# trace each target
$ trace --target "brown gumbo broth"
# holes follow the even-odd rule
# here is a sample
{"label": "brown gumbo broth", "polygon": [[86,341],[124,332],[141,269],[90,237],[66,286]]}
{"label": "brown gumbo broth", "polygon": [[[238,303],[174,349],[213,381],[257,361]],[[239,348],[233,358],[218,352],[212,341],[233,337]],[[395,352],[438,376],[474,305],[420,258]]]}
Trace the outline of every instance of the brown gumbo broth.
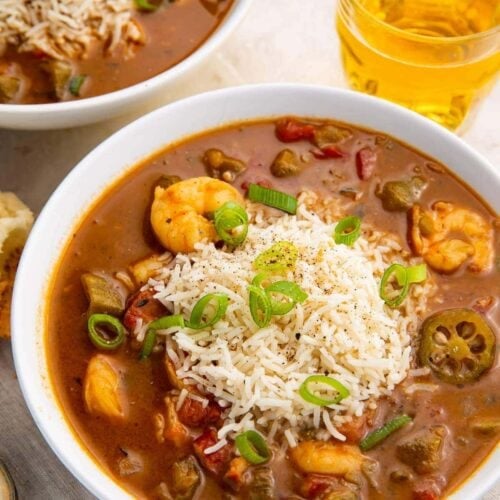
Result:
{"label": "brown gumbo broth", "polygon": [[[105,42],[93,41],[85,55],[77,60],[59,61],[60,65],[68,67],[67,75],[63,69],[58,73],[61,77],[54,77],[53,60],[42,52],[18,52],[17,47],[10,46],[0,58],[0,103],[36,104],[63,101],[97,96],[119,90],[147,80],[169,69],[187,57],[201,45],[218,26],[232,5],[232,0],[181,0],[155,2],[159,7],[154,11],[136,11],[133,15],[144,35],[144,42],[133,46],[128,52],[120,48],[111,52],[107,50]],[[23,75],[23,83],[19,91],[13,94],[8,88],[8,83],[2,80],[1,75]],[[81,86],[70,90],[71,78],[83,77]]]}
{"label": "brown gumbo broth", "polygon": [[[128,299],[127,307],[134,307],[133,293],[116,280],[116,272],[126,271],[129,265],[162,250],[148,221],[154,189],[162,175],[178,176],[182,179],[207,175],[206,150],[215,149],[247,167],[241,174],[230,166],[223,177],[244,194],[248,183],[259,183],[295,196],[303,189],[315,190],[324,197],[335,197],[349,212],[361,216],[363,223],[400,236],[408,251],[416,251],[408,242],[411,214],[415,204],[429,211],[435,202],[445,201],[475,213],[492,226],[494,264],[482,272],[467,268],[467,261],[456,270],[443,272],[435,262],[427,269],[437,286],[437,292],[428,303],[424,318],[452,307],[473,310],[486,319],[498,340],[500,321],[498,299],[500,295],[498,219],[472,191],[436,162],[387,136],[332,122],[307,121],[305,125],[291,118],[282,128],[274,122],[242,123],[191,138],[174,145],[144,162],[109,189],[83,219],[59,263],[49,298],[47,324],[50,374],[63,410],[73,430],[101,467],[126,489],[136,495],[151,498],[181,498],[173,468],[188,457],[194,457],[199,482],[183,498],[210,498],[427,499],[440,498],[463,482],[489,454],[498,442],[500,406],[499,367],[493,351],[490,368],[467,383],[446,383],[436,376],[436,371],[406,379],[392,394],[379,400],[376,411],[368,411],[344,430],[349,444],[355,448],[366,435],[402,413],[410,416],[413,422],[390,435],[377,446],[363,453],[372,464],[355,475],[305,473],[289,459],[290,450],[273,446],[273,459],[263,466],[249,466],[232,488],[225,475],[234,457],[234,444],[230,439],[228,457],[222,457],[216,474],[200,463],[191,441],[211,427],[220,427],[220,422],[207,416],[188,429],[190,440],[179,448],[167,440],[159,442],[153,421],[155,413],[165,414],[164,398],[173,388],[165,371],[164,352],[155,352],[146,360],[138,361],[140,345],[129,337],[117,350],[105,352],[119,368],[126,395],[128,410],[126,418],[111,418],[90,408],[83,389],[90,360],[100,351],[90,342],[87,330],[88,301],[80,281],[84,272],[107,276]],[[406,208],[402,199],[388,198],[382,187],[388,181],[405,181],[419,177],[427,185]],[[400,448],[401,442],[428,436],[438,428],[441,442],[431,457],[422,457],[422,449],[405,457]],[[270,168],[278,154],[287,148],[300,157],[299,171],[290,173],[286,163]],[[325,145],[316,140],[312,133],[326,123],[345,131]],[[437,385],[434,391],[417,390],[411,394],[402,389],[415,382]],[[415,353],[421,341],[421,331],[415,338]],[[255,478],[264,475],[267,479],[258,486]],[[415,358],[411,368],[419,368],[423,365]],[[368,152],[360,159],[360,150]]]}

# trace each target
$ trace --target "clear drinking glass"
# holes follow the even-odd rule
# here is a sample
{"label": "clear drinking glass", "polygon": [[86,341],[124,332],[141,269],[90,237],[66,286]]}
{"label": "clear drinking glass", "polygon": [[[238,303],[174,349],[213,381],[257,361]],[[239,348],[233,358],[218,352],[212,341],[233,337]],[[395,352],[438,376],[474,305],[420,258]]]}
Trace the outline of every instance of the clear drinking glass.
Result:
{"label": "clear drinking glass", "polygon": [[453,130],[457,129],[491,88],[500,71],[500,0],[340,0],[337,15],[337,28],[341,43],[343,65],[349,83],[352,88],[396,102],[416,111]]}

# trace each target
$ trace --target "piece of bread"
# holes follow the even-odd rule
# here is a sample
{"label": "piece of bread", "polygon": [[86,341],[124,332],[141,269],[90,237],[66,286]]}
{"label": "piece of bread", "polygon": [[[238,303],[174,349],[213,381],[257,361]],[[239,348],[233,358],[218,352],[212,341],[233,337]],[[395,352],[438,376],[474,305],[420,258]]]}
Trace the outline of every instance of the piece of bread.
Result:
{"label": "piece of bread", "polygon": [[33,223],[33,213],[12,193],[0,192],[0,338],[10,338],[10,309],[12,294],[13,283],[17,266],[25,241]]}

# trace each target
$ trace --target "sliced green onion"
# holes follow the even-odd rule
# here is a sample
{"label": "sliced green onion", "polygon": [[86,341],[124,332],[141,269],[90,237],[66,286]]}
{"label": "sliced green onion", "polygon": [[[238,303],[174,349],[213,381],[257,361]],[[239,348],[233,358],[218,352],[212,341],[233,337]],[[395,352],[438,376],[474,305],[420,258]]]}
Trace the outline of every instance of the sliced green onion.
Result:
{"label": "sliced green onion", "polygon": [[253,465],[257,465],[265,463],[269,461],[271,457],[271,453],[263,436],[254,430],[250,430],[236,436],[235,440],[235,444],[241,456]]}
{"label": "sliced green onion", "polygon": [[365,438],[360,441],[359,446],[362,451],[368,451],[376,446],[394,432],[412,421],[412,418],[408,416],[403,414],[395,418],[388,422],[383,426],[368,434]]}
{"label": "sliced green onion", "polygon": [[180,315],[168,315],[170,316],[165,316],[153,321],[148,325],[148,329],[160,330],[164,330],[175,326],[183,328],[185,324],[184,318]]}
{"label": "sliced green onion", "polygon": [[[278,314],[285,314],[291,310],[295,306],[294,302],[290,301],[285,303],[281,301],[278,302],[274,300],[271,294],[267,292],[265,284],[266,283],[272,284],[271,277],[268,273],[265,272],[257,274],[252,280],[252,284],[256,287],[262,288],[268,297],[271,305],[271,315]],[[283,312],[278,312],[281,305],[283,308]],[[287,310],[284,309],[289,306]]]}
{"label": "sliced green onion", "polygon": [[[290,281],[283,281],[283,280],[272,282],[272,276],[265,272],[263,272],[256,275],[252,281],[253,286],[263,288],[270,301],[272,315],[284,315],[291,311],[296,304],[304,302],[308,297],[307,293],[303,291],[301,287],[295,283]],[[276,300],[273,298],[273,294],[280,294],[290,299],[286,301],[280,300]]]}
{"label": "sliced green onion", "polygon": [[[302,290],[302,288],[295,283],[290,281],[276,281],[264,289],[269,298],[271,303],[272,315],[284,315],[291,311],[296,304],[304,302],[308,297],[307,293]],[[274,293],[282,295],[290,299],[287,301],[277,300],[273,299],[272,295]]]}
{"label": "sliced green onion", "polygon": [[[398,263],[390,265],[383,274],[380,286],[380,296],[389,307],[394,308],[400,305],[406,297],[409,290],[409,286],[407,268]],[[391,291],[389,288],[389,282],[393,276],[395,277],[397,282],[401,288],[396,292],[395,288]]]}
{"label": "sliced green onion", "polygon": [[[380,287],[380,297],[384,300],[386,304],[393,308],[398,306],[401,304],[408,294],[410,285],[414,283],[419,283],[426,280],[427,276],[427,268],[425,264],[421,264],[413,266],[407,267],[400,264],[393,264],[383,274]],[[392,291],[390,290],[389,281],[394,277],[400,289],[397,294],[394,285]]]}
{"label": "sliced green onion", "polygon": [[266,289],[265,291],[268,296],[270,300],[271,306],[271,315],[284,315],[290,312],[294,308],[296,303],[292,300],[275,300],[272,295]]}
{"label": "sliced green onion", "polygon": [[293,282],[289,281],[277,281],[266,287],[266,291],[280,293],[286,295],[296,302],[302,303],[308,298],[308,294],[302,290],[300,286]]}
{"label": "sliced green onion", "polygon": [[236,203],[232,202],[227,202],[214,212],[214,225],[218,235],[223,241],[229,245],[234,246],[240,245],[246,238],[248,231],[248,216],[244,208]]}
{"label": "sliced green onion", "polygon": [[[212,293],[206,295],[199,300],[193,308],[189,322],[186,322],[181,315],[164,316],[150,323],[147,330],[140,355],[140,359],[145,359],[150,356],[156,343],[157,330],[164,330],[173,327],[179,327],[181,328],[188,327],[192,329],[201,329],[211,327],[220,320],[224,315],[227,309],[228,301],[228,296],[222,293]],[[209,303],[214,301],[216,302],[216,309],[213,315],[210,319],[203,321],[206,309]]]}
{"label": "sliced green onion", "polygon": [[258,274],[253,278],[252,283],[252,285],[259,287],[261,287],[263,283],[263,282],[271,280],[270,279],[269,273],[263,272]]}
{"label": "sliced green onion", "polygon": [[153,321],[149,325],[144,340],[140,355],[140,359],[145,359],[150,356],[156,343],[157,330],[164,330],[176,326],[182,328],[186,325],[184,319],[181,315],[172,315],[170,316],[165,316]]}
{"label": "sliced green onion", "polygon": [[87,76],[83,75],[77,75],[72,77],[71,78],[69,82],[69,87],[68,87],[71,94],[78,97],[80,94],[80,90]]}
{"label": "sliced green onion", "polygon": [[138,359],[144,360],[150,356],[156,343],[156,338],[157,334],[155,329],[148,329],[145,336],[140,354]]}
{"label": "sliced green onion", "polygon": [[[311,375],[300,385],[299,392],[300,396],[307,402],[320,406],[326,406],[338,403],[350,395],[350,391],[341,383],[335,379],[324,375]],[[320,384],[328,386],[338,392],[336,396],[328,399],[320,396],[314,393],[313,392],[310,387],[311,384]]]}
{"label": "sliced green onion", "polygon": [[[195,305],[191,313],[190,319],[187,325],[189,328],[198,330],[210,327],[214,325],[225,315],[229,301],[229,297],[223,293],[211,293],[202,297]],[[216,308],[211,318],[205,320],[206,314],[206,310],[210,303],[215,302]]]}
{"label": "sliced green onion", "polygon": [[256,184],[249,184],[248,196],[251,201],[258,202],[263,204],[283,211],[291,214],[295,214],[297,210],[297,205],[298,203],[296,198],[283,192],[260,186]]}
{"label": "sliced green onion", "polygon": [[135,4],[136,6],[139,10],[148,11],[154,11],[158,9],[159,5],[152,3],[148,0],[135,0]]}
{"label": "sliced green onion", "polygon": [[[125,328],[119,320],[113,316],[106,314],[92,314],[89,318],[87,323],[89,336],[92,343],[98,348],[108,350],[113,350],[119,347],[125,339]],[[103,333],[99,332],[98,327],[105,327],[111,330],[116,334],[114,338],[109,339],[103,336]]]}
{"label": "sliced green onion", "polygon": [[269,297],[263,289],[254,285],[248,285],[249,297],[249,306],[252,317],[257,326],[264,328],[269,324],[272,314],[272,306]]}
{"label": "sliced green onion", "polygon": [[339,221],[335,227],[334,234],[334,239],[335,243],[340,244],[344,244],[348,246],[352,246],[356,240],[360,237],[361,233],[361,219],[356,216],[349,216]]}
{"label": "sliced green onion", "polygon": [[[405,270],[407,277],[408,284],[424,282],[427,278],[427,268],[426,264],[420,264],[418,265],[412,266],[405,268]],[[396,278],[400,286],[403,286],[405,279],[404,274],[401,270],[397,269],[396,272]]]}
{"label": "sliced green onion", "polygon": [[253,264],[256,269],[271,272],[280,272],[295,269],[295,265],[298,258],[298,249],[293,243],[285,241],[280,241],[269,248],[257,256]]}

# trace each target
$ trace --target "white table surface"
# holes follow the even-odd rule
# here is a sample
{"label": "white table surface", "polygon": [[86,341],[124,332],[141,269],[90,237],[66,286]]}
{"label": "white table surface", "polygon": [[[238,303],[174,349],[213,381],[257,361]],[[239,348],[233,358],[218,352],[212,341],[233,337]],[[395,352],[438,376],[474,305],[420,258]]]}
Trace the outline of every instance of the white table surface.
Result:
{"label": "white table surface", "polygon": [[[150,103],[143,113],[176,99],[204,91],[227,86],[263,82],[302,82],[344,87],[337,37],[333,27],[335,0],[255,0],[251,10],[239,28],[213,56],[195,73],[181,81],[160,100]],[[114,120],[75,129],[44,132],[29,132],[0,130],[0,190],[14,191],[37,213],[59,182],[84,155],[110,134],[139,115],[128,115]],[[42,439],[26,409],[20,393],[13,368],[9,343],[0,341],[0,456],[8,465],[14,477],[22,499],[85,499],[91,497],[63,467]],[[470,127],[463,135],[464,140],[489,159],[492,164],[500,168],[500,84],[498,84],[484,103]],[[500,499],[500,485],[484,499]]]}

